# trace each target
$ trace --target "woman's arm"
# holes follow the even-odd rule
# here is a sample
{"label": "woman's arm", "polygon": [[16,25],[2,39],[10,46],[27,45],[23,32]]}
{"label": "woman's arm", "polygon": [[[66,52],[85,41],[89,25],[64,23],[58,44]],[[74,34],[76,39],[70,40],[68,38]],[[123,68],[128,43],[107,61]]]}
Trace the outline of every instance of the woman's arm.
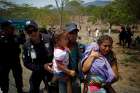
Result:
{"label": "woman's arm", "polygon": [[85,59],[84,63],[83,61],[82,71],[85,73],[89,70],[92,64],[93,60],[99,57],[101,55],[99,53],[94,51],[93,49],[90,54],[87,58],[88,59]]}
{"label": "woman's arm", "polygon": [[117,60],[113,60],[117,62],[113,62],[111,68],[112,66],[112,69],[115,75],[115,78],[112,83],[116,82],[117,80],[118,82],[119,76],[118,67]]}
{"label": "woman's arm", "polygon": [[112,55],[111,59],[112,59],[110,64],[113,71],[115,75],[115,77],[113,81],[110,83],[112,83],[116,82],[119,78],[119,74],[118,69],[117,59],[115,54],[112,50],[111,55]]}

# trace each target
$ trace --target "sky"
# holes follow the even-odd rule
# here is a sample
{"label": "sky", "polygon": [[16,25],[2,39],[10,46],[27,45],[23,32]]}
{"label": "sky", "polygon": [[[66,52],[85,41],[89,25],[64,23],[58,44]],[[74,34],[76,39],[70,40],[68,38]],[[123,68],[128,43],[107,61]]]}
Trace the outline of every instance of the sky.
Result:
{"label": "sky", "polygon": [[[23,3],[27,4],[37,7],[41,7],[51,4],[55,6],[56,6],[55,1],[56,0],[6,0],[12,2],[13,2],[17,4],[25,4]],[[89,2],[94,1],[96,0],[82,0],[85,2]],[[101,0],[104,1],[109,1],[107,0]],[[61,0],[57,0],[59,1]]]}

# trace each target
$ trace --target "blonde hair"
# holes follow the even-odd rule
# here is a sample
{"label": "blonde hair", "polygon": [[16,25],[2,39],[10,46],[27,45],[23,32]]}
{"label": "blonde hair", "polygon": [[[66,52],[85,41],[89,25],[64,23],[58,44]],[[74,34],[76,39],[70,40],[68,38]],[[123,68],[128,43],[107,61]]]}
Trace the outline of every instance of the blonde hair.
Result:
{"label": "blonde hair", "polygon": [[62,39],[68,37],[68,32],[63,31],[63,32],[56,33],[54,36],[54,45],[57,46],[58,46],[58,42]]}

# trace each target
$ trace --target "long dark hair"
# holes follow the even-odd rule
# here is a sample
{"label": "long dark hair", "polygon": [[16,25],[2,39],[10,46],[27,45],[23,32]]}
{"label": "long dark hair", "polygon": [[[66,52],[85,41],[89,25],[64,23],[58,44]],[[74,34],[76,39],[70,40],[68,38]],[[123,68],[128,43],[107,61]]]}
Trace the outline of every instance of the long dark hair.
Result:
{"label": "long dark hair", "polygon": [[[113,50],[109,50],[111,51],[106,55],[105,56],[112,67],[113,61],[116,62],[117,62],[116,59],[116,57]],[[100,37],[97,42],[99,44],[97,45],[101,45],[105,40],[107,40],[111,42],[111,44],[113,44],[113,40],[112,37],[111,37],[108,35],[104,35]]]}

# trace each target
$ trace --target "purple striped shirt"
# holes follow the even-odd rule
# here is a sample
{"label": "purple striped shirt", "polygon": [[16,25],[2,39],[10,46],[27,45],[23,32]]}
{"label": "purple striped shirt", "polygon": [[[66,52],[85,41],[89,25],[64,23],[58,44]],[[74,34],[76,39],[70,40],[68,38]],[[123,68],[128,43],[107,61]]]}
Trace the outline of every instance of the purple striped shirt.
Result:
{"label": "purple striped shirt", "polygon": [[[112,82],[113,78],[114,80],[115,75],[109,63],[105,57],[103,56],[100,57],[94,60],[93,61],[92,65],[89,71],[89,73],[94,73],[102,77],[104,81],[104,82],[108,83]],[[86,47],[86,48],[83,59],[82,58],[81,64],[83,64],[83,62],[87,59],[89,55],[93,48],[94,51],[99,51],[99,47],[97,43],[93,43],[89,45]]]}

